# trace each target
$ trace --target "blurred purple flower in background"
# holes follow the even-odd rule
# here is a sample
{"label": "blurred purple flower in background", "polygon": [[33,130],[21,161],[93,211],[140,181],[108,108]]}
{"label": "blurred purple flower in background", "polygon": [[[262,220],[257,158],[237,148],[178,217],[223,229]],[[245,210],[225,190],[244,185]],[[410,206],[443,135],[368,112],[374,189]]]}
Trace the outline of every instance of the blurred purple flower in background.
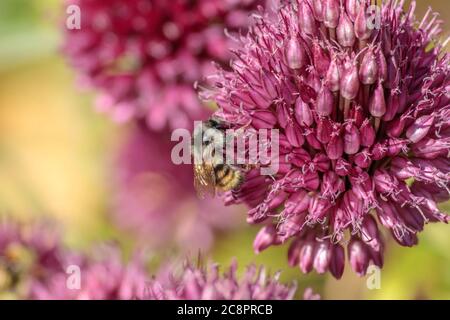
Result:
{"label": "blurred purple flower in background", "polygon": [[4,294],[29,296],[29,287],[32,282],[39,283],[44,286],[48,283],[53,274],[60,271],[62,267],[61,259],[62,255],[60,239],[59,235],[50,223],[46,222],[23,224],[8,218],[1,218],[0,225],[0,295]]}
{"label": "blurred purple flower in background", "polygon": [[389,230],[400,245],[409,247],[418,244],[418,234],[428,222],[448,222],[449,217],[439,211],[436,203],[449,198],[450,97],[449,58],[438,39],[442,21],[430,10],[420,22],[414,18],[414,1],[405,13],[402,1],[384,1],[379,15],[368,16],[370,1],[352,1],[324,0],[296,0],[279,8],[278,17],[266,16],[258,17],[250,33],[241,39],[240,49],[236,50],[233,71],[218,70],[213,89],[202,91],[203,99],[216,101],[220,107],[216,115],[236,128],[280,129],[280,144],[279,173],[273,177],[260,175],[257,169],[248,172],[243,186],[227,195],[227,204],[246,202],[250,206],[247,222],[266,224],[255,239],[254,250],[259,252],[272,245],[278,245],[292,239],[288,253],[289,263],[307,273],[314,269],[319,273],[331,272],[337,279],[343,275],[345,261],[345,245],[352,270],[363,276],[371,262],[382,268],[384,244],[379,229],[379,223]]}
{"label": "blurred purple flower in background", "polygon": [[[219,270],[219,266],[215,264],[211,264],[207,267],[195,267],[190,263],[186,263],[181,270],[177,272],[172,270],[168,271],[164,271],[161,275],[150,281],[147,287],[146,299],[167,300],[280,300],[292,300],[297,289],[296,284],[286,285],[279,283],[279,273],[271,276],[264,267],[249,266],[240,280],[237,275],[237,263],[233,262],[226,273],[221,274]],[[321,298],[317,295],[313,294],[311,290],[305,291],[305,299],[311,300]]]}
{"label": "blurred purple flower in background", "polygon": [[160,130],[164,128],[191,128],[193,120],[206,116],[208,112],[203,108],[194,90],[194,83],[210,74],[213,60],[226,66],[230,57],[229,49],[231,42],[224,29],[231,33],[245,31],[248,25],[250,12],[264,2],[260,0],[170,0],[114,0],[110,1],[96,0],[68,0],[67,3],[78,5],[81,11],[81,29],[67,30],[63,50],[79,74],[82,86],[100,90],[97,103],[98,109],[109,113],[114,120],[121,122],[134,118],[144,118],[151,130]]}
{"label": "blurred purple flower in background", "polygon": [[[97,248],[92,254],[94,258],[70,250],[63,244],[54,224],[48,222],[22,223],[12,220],[4,219],[0,224],[0,296],[7,298],[32,299],[44,300],[51,299],[131,299],[142,297],[147,279],[147,272],[144,259],[137,255],[133,256],[130,262],[124,265],[120,250],[115,246],[110,245]],[[68,280],[71,275],[80,278],[79,287],[69,287]],[[70,267],[78,267],[79,274],[74,274]]]}
{"label": "blurred purple flower in background", "polygon": [[[131,255],[130,259],[125,259],[124,251],[118,245],[108,244],[98,246],[86,253],[79,253],[64,246],[50,224],[22,224],[12,221],[3,221],[0,225],[0,292],[3,298],[5,293],[11,294],[10,298],[46,300],[118,300],[141,299],[231,299],[235,300],[248,299],[256,300],[265,299],[292,299],[296,291],[296,284],[286,285],[279,282],[279,272],[271,277],[263,267],[250,266],[240,281],[236,275],[237,263],[233,263],[228,272],[222,275],[217,264],[211,265],[208,270],[186,262],[181,269],[163,261],[156,277],[151,277],[147,266],[150,256],[142,250]],[[304,299],[319,299],[320,297],[309,289],[304,294]]]}
{"label": "blurred purple flower in background", "polygon": [[208,250],[213,243],[214,231],[227,230],[237,227],[242,219],[243,211],[238,208],[226,208],[219,199],[212,199],[201,201],[197,196],[193,186],[193,173],[190,165],[174,165],[171,159],[171,152],[173,145],[170,141],[170,134],[166,132],[155,133],[147,129],[141,122],[132,129],[124,144],[119,151],[119,157],[113,173],[115,180],[113,184],[113,189],[115,207],[113,211],[118,225],[144,241],[145,245],[155,248],[162,247],[166,248],[174,245],[184,251]]}
{"label": "blurred purple flower in background", "polygon": [[[128,262],[124,262],[124,258],[118,246],[108,245],[96,248],[90,256],[86,255],[75,255],[67,249],[63,258],[63,268],[53,273],[48,281],[44,284],[38,281],[32,282],[30,292],[28,299],[47,300],[126,300],[142,298],[148,278],[145,261],[140,255],[134,255]],[[79,276],[79,287],[71,285],[69,277],[73,277]],[[71,266],[77,266],[79,274],[67,272]]]}
{"label": "blurred purple flower in background", "polygon": [[[254,266],[249,267],[243,278],[239,281],[236,274],[237,265],[233,264],[228,273],[220,276],[218,265],[213,265],[208,271],[200,267],[195,267],[190,264],[185,264],[179,273],[173,265],[169,268],[165,263],[156,277],[150,277],[145,265],[145,260],[142,255],[135,255],[129,262],[124,262],[121,252],[116,246],[106,246],[100,248],[90,256],[85,256],[80,268],[81,283],[79,288],[68,288],[67,283],[68,274],[63,272],[55,273],[46,286],[32,285],[30,299],[106,300],[124,300],[137,299],[144,300],[179,299],[198,300],[225,299],[240,300],[244,299],[259,300],[263,299],[278,300],[292,299],[296,291],[296,284],[288,286],[279,282],[279,272],[272,278],[263,267],[257,270]],[[305,299],[312,300],[321,299],[309,289],[304,294]]]}

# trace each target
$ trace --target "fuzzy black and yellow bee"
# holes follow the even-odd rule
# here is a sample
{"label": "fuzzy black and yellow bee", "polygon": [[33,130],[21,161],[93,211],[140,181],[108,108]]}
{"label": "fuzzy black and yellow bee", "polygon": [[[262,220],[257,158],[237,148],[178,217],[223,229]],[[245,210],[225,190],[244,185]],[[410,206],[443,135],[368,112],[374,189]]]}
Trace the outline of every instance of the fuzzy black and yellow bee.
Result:
{"label": "fuzzy black and yellow bee", "polygon": [[224,156],[223,152],[224,146],[226,125],[222,122],[215,119],[210,119],[205,121],[194,130],[194,144],[193,148],[194,156],[194,185],[200,198],[204,198],[206,194],[214,196],[216,191],[225,192],[237,189],[241,186],[244,181],[244,175],[241,168],[224,162]]}

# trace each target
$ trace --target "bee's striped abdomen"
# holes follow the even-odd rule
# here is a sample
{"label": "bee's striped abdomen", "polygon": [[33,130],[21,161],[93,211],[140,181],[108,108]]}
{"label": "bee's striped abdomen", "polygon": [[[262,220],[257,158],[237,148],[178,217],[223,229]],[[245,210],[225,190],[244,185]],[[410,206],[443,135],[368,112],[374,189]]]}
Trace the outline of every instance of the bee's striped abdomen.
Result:
{"label": "bee's striped abdomen", "polygon": [[229,191],[235,189],[240,186],[243,180],[242,173],[238,170],[234,170],[231,166],[221,164],[215,167],[216,181],[216,186],[222,191]]}

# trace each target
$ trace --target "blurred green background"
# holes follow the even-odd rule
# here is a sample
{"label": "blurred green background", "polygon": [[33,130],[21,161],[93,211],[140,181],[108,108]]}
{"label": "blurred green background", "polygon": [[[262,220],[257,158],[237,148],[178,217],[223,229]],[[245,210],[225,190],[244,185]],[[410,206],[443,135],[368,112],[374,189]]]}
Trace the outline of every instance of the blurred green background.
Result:
{"label": "blurred green background", "polygon": [[[68,68],[58,50],[60,41],[59,25],[64,16],[64,9],[60,0],[0,0],[0,214],[19,216],[24,219],[34,219],[44,216],[52,216],[62,223],[65,229],[65,239],[69,245],[83,248],[96,241],[118,238],[129,243],[109,221],[107,213],[110,206],[108,173],[111,168],[111,155],[126,128],[115,125],[102,115],[96,114],[92,107],[92,96],[77,90],[73,72]],[[344,278],[337,282],[329,276],[304,275],[297,269],[289,268],[286,263],[287,246],[269,249],[256,257],[252,250],[252,243],[258,228],[249,227],[231,234],[221,235],[210,256],[219,263],[228,264],[235,255],[241,267],[252,262],[269,266],[272,271],[283,269],[282,279],[286,281],[295,279],[301,288],[311,286],[326,299],[407,299],[417,298],[436,299],[450,299],[450,233],[447,225],[429,225],[421,236],[419,246],[410,249],[388,244],[385,260],[386,264],[381,274],[381,290],[368,290],[366,284],[366,278],[359,278],[352,273],[347,265]],[[443,21],[449,21],[448,0],[418,1],[417,17],[421,17],[429,5],[439,12]],[[446,23],[443,28],[450,30]]]}

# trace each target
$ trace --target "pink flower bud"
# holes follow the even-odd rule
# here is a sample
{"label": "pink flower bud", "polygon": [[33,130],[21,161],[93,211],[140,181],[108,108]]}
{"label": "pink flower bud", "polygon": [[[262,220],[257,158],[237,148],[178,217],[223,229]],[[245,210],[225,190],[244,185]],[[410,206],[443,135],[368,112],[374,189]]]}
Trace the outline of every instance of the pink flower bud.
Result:
{"label": "pink flower bud", "polygon": [[379,82],[373,93],[369,103],[369,111],[372,116],[379,118],[383,116],[386,112],[386,104],[384,94],[384,89],[381,83],[382,82]]}
{"label": "pink flower bud", "polygon": [[323,176],[322,182],[321,189],[322,196],[334,201],[334,198],[345,191],[345,186],[344,182],[336,173],[332,171],[327,171]]}
{"label": "pink flower bud", "polygon": [[370,122],[366,119],[360,128],[361,145],[367,147],[368,147],[372,146],[375,141],[376,135],[374,128],[371,126]]}
{"label": "pink flower bud", "polygon": [[363,123],[366,118],[363,111],[362,107],[360,105],[353,103],[350,109],[349,115],[348,118],[352,120],[357,127],[360,127]]}
{"label": "pink flower bud", "polygon": [[286,136],[291,145],[295,147],[300,147],[304,144],[305,140],[303,134],[300,127],[297,124],[290,121],[287,125],[285,129]]}
{"label": "pink flower bud", "polygon": [[265,96],[259,92],[255,90],[256,91],[250,91],[249,94],[250,98],[259,109],[266,109],[270,107],[272,99],[268,98],[270,97]]}
{"label": "pink flower bud", "polygon": [[334,97],[332,93],[327,87],[323,85],[317,96],[316,109],[318,115],[323,117],[331,115],[332,111],[333,111],[334,101]]}
{"label": "pink flower bud", "polygon": [[431,114],[430,115],[426,115],[419,118],[415,120],[415,121],[406,131],[406,136],[411,142],[415,143],[419,141],[425,137],[428,133],[430,129],[434,122],[434,116],[435,115]]}
{"label": "pink flower bud", "polygon": [[386,55],[390,54],[392,49],[392,36],[390,30],[390,28],[383,28],[381,34],[382,40],[381,42],[383,46],[383,50]]}
{"label": "pink flower bud", "polygon": [[321,198],[320,196],[316,196],[311,199],[311,200],[309,204],[309,216],[313,222],[321,219],[325,216],[332,205],[330,201],[327,199]]}
{"label": "pink flower bud", "polygon": [[336,170],[335,168],[336,173],[340,176],[348,176],[353,170],[353,169],[349,162],[341,158],[337,160],[336,165]]}
{"label": "pink flower bud", "polygon": [[449,143],[438,139],[434,139],[425,137],[418,142],[412,145],[412,151],[417,157],[421,157],[427,159],[434,159],[440,156],[448,155]]}
{"label": "pink flower bud", "polygon": [[395,93],[391,92],[387,100],[387,110],[383,117],[383,121],[387,122],[393,120],[399,108],[399,95]]}
{"label": "pink flower bud", "polygon": [[418,244],[418,238],[416,234],[408,231],[406,231],[400,234],[394,231],[394,230],[390,230],[394,238],[397,242],[399,244],[402,246],[408,247],[412,247]]}
{"label": "pink flower bud", "polygon": [[253,113],[253,117],[252,124],[255,128],[260,129],[271,129],[277,123],[277,119],[272,111],[256,111]]}
{"label": "pink flower bud", "polygon": [[355,217],[355,219],[359,219],[363,214],[363,203],[362,199],[358,198],[354,191],[353,190],[349,190],[344,194],[343,201],[343,207],[346,212],[353,217]]}
{"label": "pink flower bud", "polygon": [[306,139],[309,145],[315,149],[318,150],[322,150],[322,144],[317,140],[315,131],[311,130],[310,130],[306,132],[305,133]]}
{"label": "pink flower bud", "polygon": [[344,148],[344,144],[343,139],[340,135],[336,135],[331,138],[331,139],[326,148],[327,155],[328,155],[331,160],[336,160],[343,156]]}
{"label": "pink flower bud", "polygon": [[317,29],[316,22],[313,15],[312,10],[309,3],[306,1],[300,1],[299,5],[298,6],[298,13],[300,29],[306,34],[312,36],[316,35],[317,33]]}
{"label": "pink flower bud", "polygon": [[264,87],[266,91],[271,99],[275,99],[278,95],[277,88],[277,80],[274,75],[270,72],[265,70],[264,75],[262,78]]}
{"label": "pink flower bud", "polygon": [[288,263],[290,267],[294,267],[299,264],[300,258],[301,244],[299,243],[300,241],[301,240],[297,239],[293,241],[289,247],[288,252]]}
{"label": "pink flower bud", "polygon": [[372,30],[370,30],[368,26],[368,22],[366,16],[366,9],[364,4],[360,4],[359,11],[354,23],[355,24],[354,29],[355,27],[354,31],[356,36],[359,40],[367,40],[371,37]]}
{"label": "pink flower bud", "polygon": [[328,55],[325,50],[321,47],[318,41],[314,41],[313,44],[313,48],[312,50],[313,54],[314,66],[318,74],[322,75],[327,73],[326,72],[328,71],[330,63],[330,59]]}
{"label": "pink flower bud", "polygon": [[353,24],[348,17],[343,8],[341,8],[341,11],[339,19],[339,23],[336,30],[337,38],[338,42],[344,47],[353,47],[353,46],[355,42],[355,34],[353,26]]}
{"label": "pink flower bud", "polygon": [[298,167],[303,167],[303,166],[311,161],[311,157],[309,153],[305,150],[301,148],[297,148],[293,150],[290,161],[295,165]]}
{"label": "pink flower bud", "polygon": [[304,189],[311,191],[314,191],[319,187],[320,183],[319,176],[317,172],[310,172],[312,171],[305,173],[303,177],[304,181],[303,185],[302,183]]}
{"label": "pink flower bud", "polygon": [[298,97],[295,104],[295,114],[294,114],[297,121],[301,126],[305,126],[309,127],[310,126],[314,123],[314,119],[310,108],[309,105],[302,100],[301,97]]}
{"label": "pink flower bud", "polygon": [[364,169],[368,168],[372,162],[371,159],[369,150],[367,148],[362,151],[356,154],[353,160],[356,165],[361,168]]}
{"label": "pink flower bud", "polygon": [[314,16],[317,21],[322,22],[324,19],[324,0],[312,0]]}
{"label": "pink flower bud", "polygon": [[378,79],[378,66],[375,55],[374,56],[373,50],[369,50],[364,56],[361,63],[359,72],[359,76],[362,83],[368,85],[375,84]]}
{"label": "pink flower bud", "polygon": [[363,242],[359,240],[352,239],[349,243],[348,248],[348,252],[350,264],[354,272],[361,276],[365,275],[370,261],[370,256],[368,251]]}
{"label": "pink flower bud", "polygon": [[281,93],[281,95],[285,103],[290,106],[291,105],[295,103],[295,97],[293,94],[294,87],[290,83],[286,82],[285,82],[283,86],[280,87]]}
{"label": "pink flower bud", "polygon": [[331,252],[329,244],[326,242],[320,242],[316,247],[315,255],[313,265],[318,274],[324,274],[328,269],[329,264],[331,259]]}
{"label": "pink flower bud", "polygon": [[379,251],[381,243],[377,223],[374,218],[370,215],[366,215],[362,224],[361,229],[361,240],[365,242],[368,245],[377,251]]}
{"label": "pink flower bud", "polygon": [[315,70],[309,70],[311,71],[306,78],[306,81],[311,88],[314,89],[315,92],[318,92],[320,89],[322,84],[321,79],[321,78]]}
{"label": "pink flower bud", "polygon": [[340,85],[340,66],[338,61],[336,57],[333,57],[329,66],[327,73],[325,77],[325,83],[330,90],[334,92],[339,91]]}
{"label": "pink flower bud", "polygon": [[305,65],[306,61],[306,54],[304,48],[296,38],[292,38],[288,41],[286,49],[286,57],[287,65],[292,69],[300,69]]}
{"label": "pink flower bud", "polygon": [[342,75],[341,74],[340,89],[341,95],[348,100],[353,100],[357,95],[359,90],[360,84],[358,74],[358,69],[355,63],[347,63],[347,65]]}
{"label": "pink flower bud", "polygon": [[404,88],[402,88],[401,91],[399,98],[399,105],[397,113],[402,113],[404,112],[406,107],[407,107],[408,94],[406,89]]}
{"label": "pink flower bud", "polygon": [[403,157],[399,156],[400,157],[395,157],[391,162],[391,171],[397,178],[401,180],[405,180],[415,176],[419,174],[419,171],[414,165],[411,161],[409,161]]}
{"label": "pink flower bud", "polygon": [[294,215],[286,216],[278,225],[278,231],[280,242],[283,243],[290,238],[293,237],[301,231],[303,224],[304,226],[306,214],[301,214],[299,215]]}
{"label": "pink flower bud", "polygon": [[284,192],[279,192],[279,194],[271,199],[268,204],[267,206],[269,210],[275,210],[281,206],[287,198],[288,194]]}
{"label": "pink flower bud", "polygon": [[307,191],[303,190],[300,191],[295,193],[294,193],[290,196],[286,202],[286,206],[291,206],[292,204],[293,208],[290,213],[294,215],[297,215],[304,212],[309,208],[310,196],[309,196]]}
{"label": "pink flower bud", "polygon": [[309,102],[313,102],[316,99],[317,95],[316,91],[310,86],[305,83],[303,81],[299,83],[299,89],[300,97],[301,97],[303,101]]}
{"label": "pink flower bud", "polygon": [[345,3],[346,12],[348,13],[349,18],[353,21],[355,20],[357,15],[359,11],[360,4],[360,0],[346,0]]}
{"label": "pink flower bud", "polygon": [[385,156],[387,152],[387,146],[383,143],[376,143],[373,147],[371,151],[373,161],[374,160],[379,160],[385,157]]}
{"label": "pink flower bud", "polygon": [[285,104],[278,104],[276,107],[276,111],[277,119],[279,124],[282,128],[286,128],[288,122],[291,121],[290,108]]}
{"label": "pink flower bud", "polygon": [[261,252],[272,245],[276,243],[277,235],[277,231],[275,226],[273,225],[268,225],[261,229],[256,236],[253,245],[254,250],[257,254]]}
{"label": "pink flower bud", "polygon": [[313,162],[317,171],[324,172],[328,171],[330,167],[330,163],[329,159],[326,155],[322,153],[317,153],[319,154],[316,154],[313,160]]}
{"label": "pink flower bud", "polygon": [[350,155],[354,154],[358,152],[360,147],[360,136],[359,131],[355,125],[354,124],[350,124],[345,127],[344,140],[344,151],[345,153]]}
{"label": "pink flower bud", "polygon": [[398,207],[398,212],[402,219],[409,227],[410,228],[417,232],[422,231],[424,226],[425,221],[421,215],[418,211],[413,209],[406,206],[402,207],[404,208]]}
{"label": "pink flower bud", "polygon": [[[388,203],[389,202],[382,201],[376,209],[377,214],[379,219],[383,226],[384,226],[389,229],[396,227],[401,222],[398,220],[399,216],[395,208]],[[384,191],[378,191],[381,192],[386,192]]]}
{"label": "pink flower bud", "polygon": [[331,138],[332,130],[332,125],[329,119],[327,118],[321,118],[318,123],[317,128],[317,139],[321,142],[325,144],[329,142]]}
{"label": "pink flower bud", "polygon": [[378,71],[380,81],[384,82],[387,78],[387,62],[385,56],[382,51],[380,48],[377,55]]}
{"label": "pink flower bud", "polygon": [[398,155],[407,145],[407,140],[395,138],[389,138],[388,140],[386,156],[392,157]]}
{"label": "pink flower bud", "polygon": [[337,0],[324,0],[324,25],[328,28],[336,28],[338,24],[339,20],[339,4]]}
{"label": "pink flower bud", "polygon": [[384,84],[386,88],[391,89],[393,89],[398,88],[400,79],[400,71],[398,67],[398,63],[396,57],[392,56],[388,59],[390,60],[388,65],[387,72],[387,78]]}
{"label": "pink flower bud", "polygon": [[386,132],[389,137],[398,137],[403,133],[405,125],[405,119],[401,117],[399,118],[397,118],[387,124],[386,128]]}
{"label": "pink flower bud", "polygon": [[299,266],[299,267],[304,274],[308,273],[312,270],[313,266],[314,258],[314,242],[310,240],[309,240],[304,243],[302,247],[301,246],[299,261],[300,259]]}
{"label": "pink flower bud", "polygon": [[345,261],[345,254],[344,249],[341,245],[337,244],[333,244],[331,250],[331,256],[329,268],[331,273],[336,279],[340,279],[342,276],[344,271]]}

